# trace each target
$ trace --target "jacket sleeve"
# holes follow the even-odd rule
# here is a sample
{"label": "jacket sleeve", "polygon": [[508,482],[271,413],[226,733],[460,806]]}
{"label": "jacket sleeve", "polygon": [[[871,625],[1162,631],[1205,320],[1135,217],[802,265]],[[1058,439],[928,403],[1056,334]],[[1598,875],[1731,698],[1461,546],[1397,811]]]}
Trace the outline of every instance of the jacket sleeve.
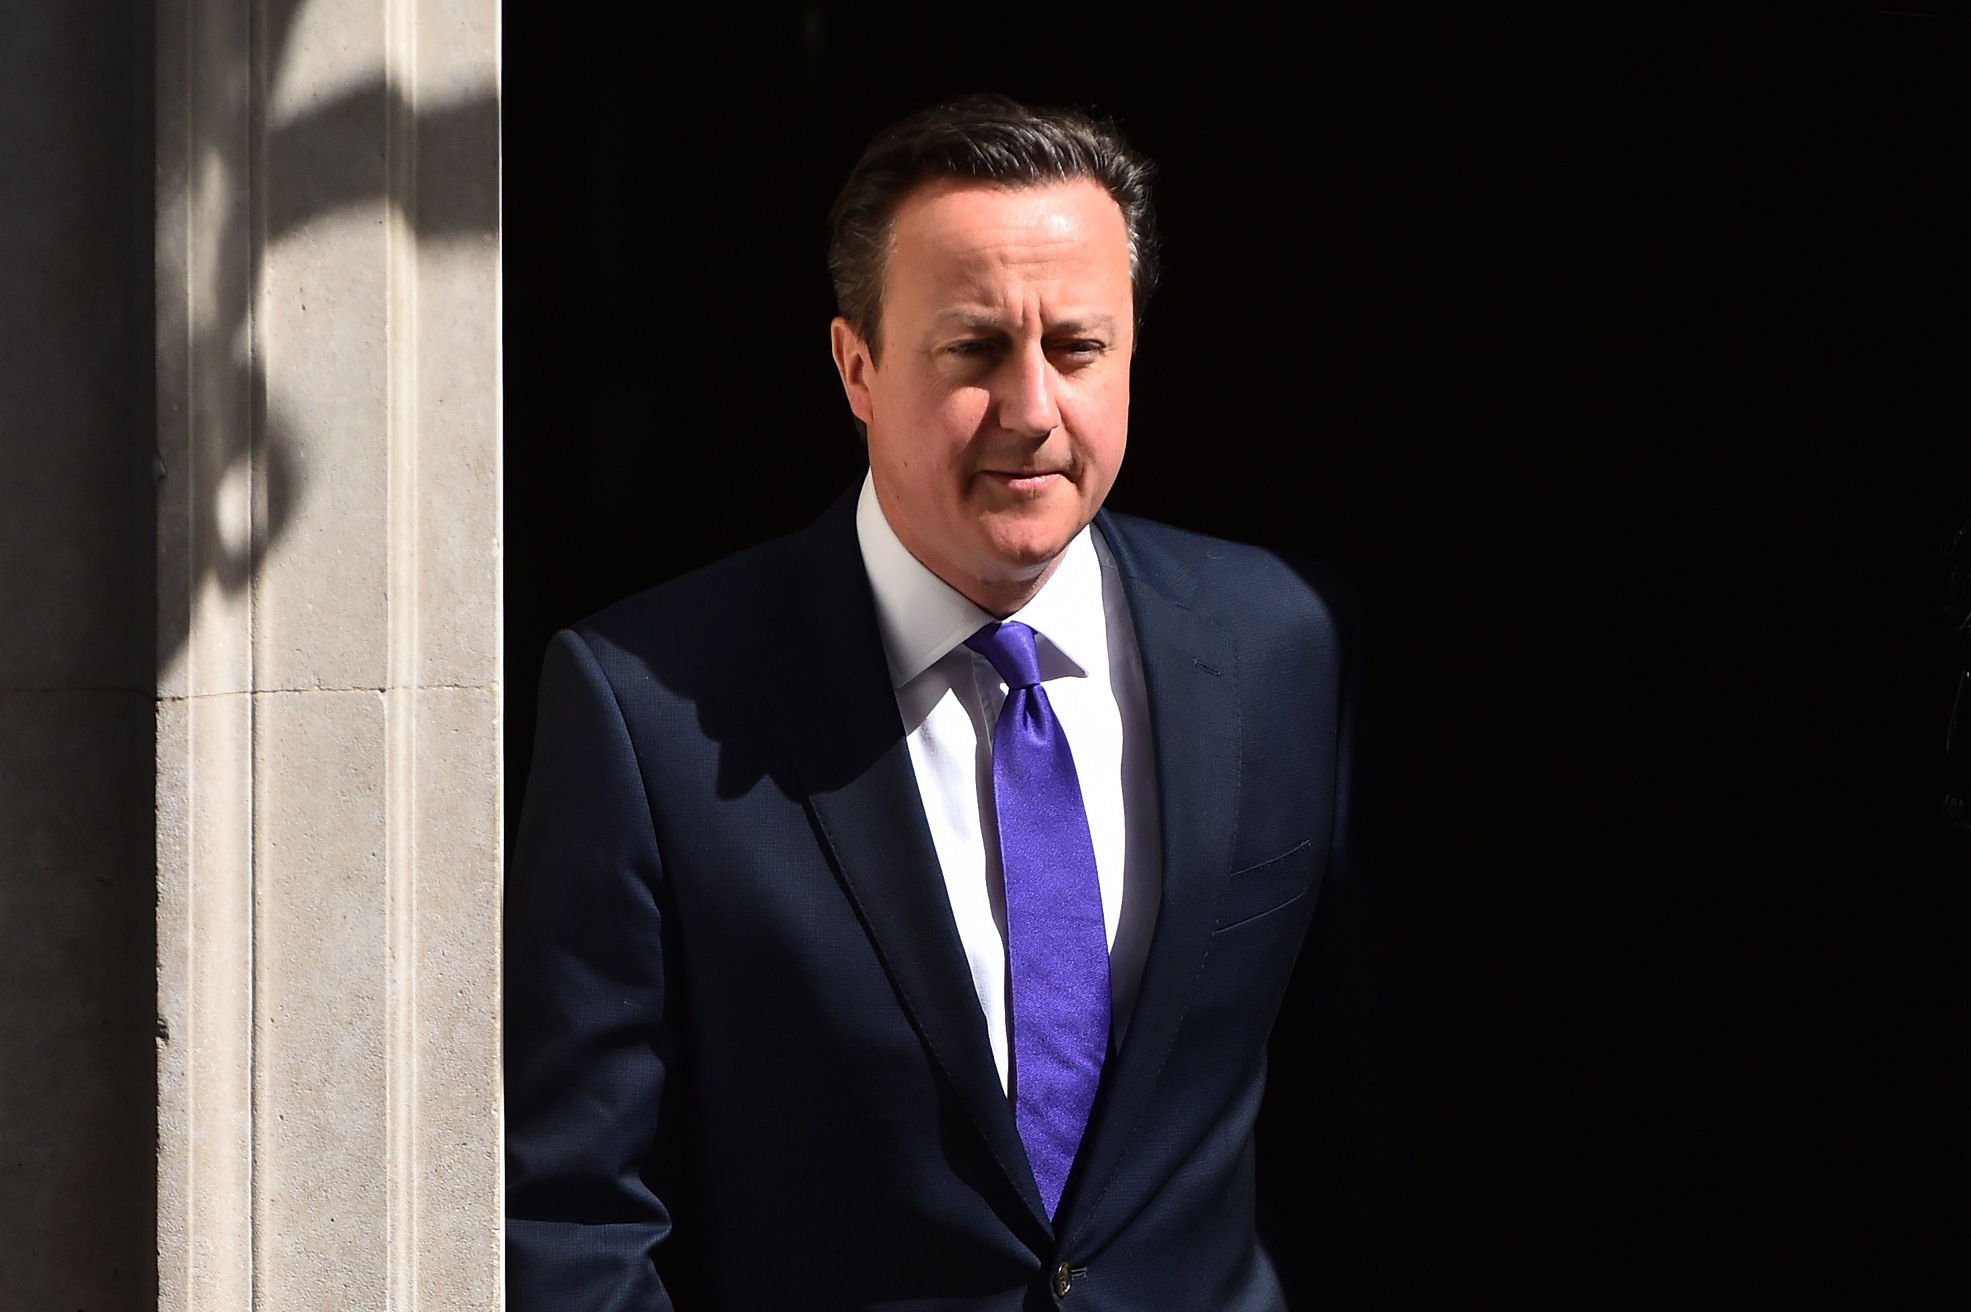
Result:
{"label": "jacket sleeve", "polygon": [[619,705],[594,654],[581,637],[565,630],[551,643],[542,673],[536,746],[508,878],[505,988],[508,1305],[514,1312],[655,1312],[673,1307],[656,1267],[656,1255],[672,1229],[652,1159],[673,1044],[666,1027],[664,876],[643,779]]}
{"label": "jacket sleeve", "polygon": [[1262,1233],[1293,1308],[1363,1311],[1427,1308],[1431,1303],[1417,1178],[1388,952],[1372,899],[1364,848],[1362,767],[1359,738],[1363,641],[1359,604],[1348,582],[1311,565],[1294,564],[1323,600],[1337,630],[1339,711],[1331,847],[1311,924],[1268,1048],[1268,1086],[1256,1134]]}

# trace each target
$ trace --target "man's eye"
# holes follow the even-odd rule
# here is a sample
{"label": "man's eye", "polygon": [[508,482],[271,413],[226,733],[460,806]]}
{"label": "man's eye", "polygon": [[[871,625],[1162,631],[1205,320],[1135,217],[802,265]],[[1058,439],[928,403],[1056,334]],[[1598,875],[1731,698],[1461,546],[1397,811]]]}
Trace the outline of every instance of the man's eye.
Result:
{"label": "man's eye", "polygon": [[1092,358],[1102,353],[1105,348],[1102,342],[1092,339],[1077,339],[1059,344],[1053,349],[1058,353],[1078,358]]}
{"label": "man's eye", "polygon": [[951,354],[962,356],[975,356],[983,354],[990,350],[991,344],[985,341],[973,340],[967,340],[954,343],[947,348]]}

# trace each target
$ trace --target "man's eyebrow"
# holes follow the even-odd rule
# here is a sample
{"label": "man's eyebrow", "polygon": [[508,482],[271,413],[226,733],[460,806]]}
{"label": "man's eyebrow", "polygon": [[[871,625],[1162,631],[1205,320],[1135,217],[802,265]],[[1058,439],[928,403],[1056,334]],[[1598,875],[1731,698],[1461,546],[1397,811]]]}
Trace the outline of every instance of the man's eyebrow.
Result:
{"label": "man's eyebrow", "polygon": [[1050,334],[1075,334],[1096,331],[1113,331],[1116,320],[1111,316],[1102,315],[1087,319],[1066,319],[1050,325],[1048,330]]}
{"label": "man's eyebrow", "polygon": [[936,316],[940,320],[954,322],[960,326],[981,331],[1004,331],[1004,324],[1002,320],[987,313],[959,308],[950,308],[939,311]]}

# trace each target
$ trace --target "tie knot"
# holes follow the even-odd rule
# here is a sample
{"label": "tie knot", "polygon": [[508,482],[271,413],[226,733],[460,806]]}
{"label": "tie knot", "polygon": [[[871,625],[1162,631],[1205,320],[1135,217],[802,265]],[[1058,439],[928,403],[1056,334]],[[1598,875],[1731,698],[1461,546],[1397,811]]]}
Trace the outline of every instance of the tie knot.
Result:
{"label": "tie knot", "polygon": [[986,658],[1011,689],[1034,687],[1041,682],[1035,643],[1035,631],[1025,624],[1010,621],[989,623],[967,639],[965,645]]}

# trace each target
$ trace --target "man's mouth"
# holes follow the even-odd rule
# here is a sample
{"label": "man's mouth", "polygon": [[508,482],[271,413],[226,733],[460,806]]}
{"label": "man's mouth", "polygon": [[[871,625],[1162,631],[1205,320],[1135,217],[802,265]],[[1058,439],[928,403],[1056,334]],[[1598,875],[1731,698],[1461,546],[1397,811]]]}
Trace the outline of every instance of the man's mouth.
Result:
{"label": "man's mouth", "polygon": [[1051,486],[1055,480],[1067,478],[1067,470],[1033,469],[1029,470],[981,470],[983,476],[1016,493],[1037,493]]}

